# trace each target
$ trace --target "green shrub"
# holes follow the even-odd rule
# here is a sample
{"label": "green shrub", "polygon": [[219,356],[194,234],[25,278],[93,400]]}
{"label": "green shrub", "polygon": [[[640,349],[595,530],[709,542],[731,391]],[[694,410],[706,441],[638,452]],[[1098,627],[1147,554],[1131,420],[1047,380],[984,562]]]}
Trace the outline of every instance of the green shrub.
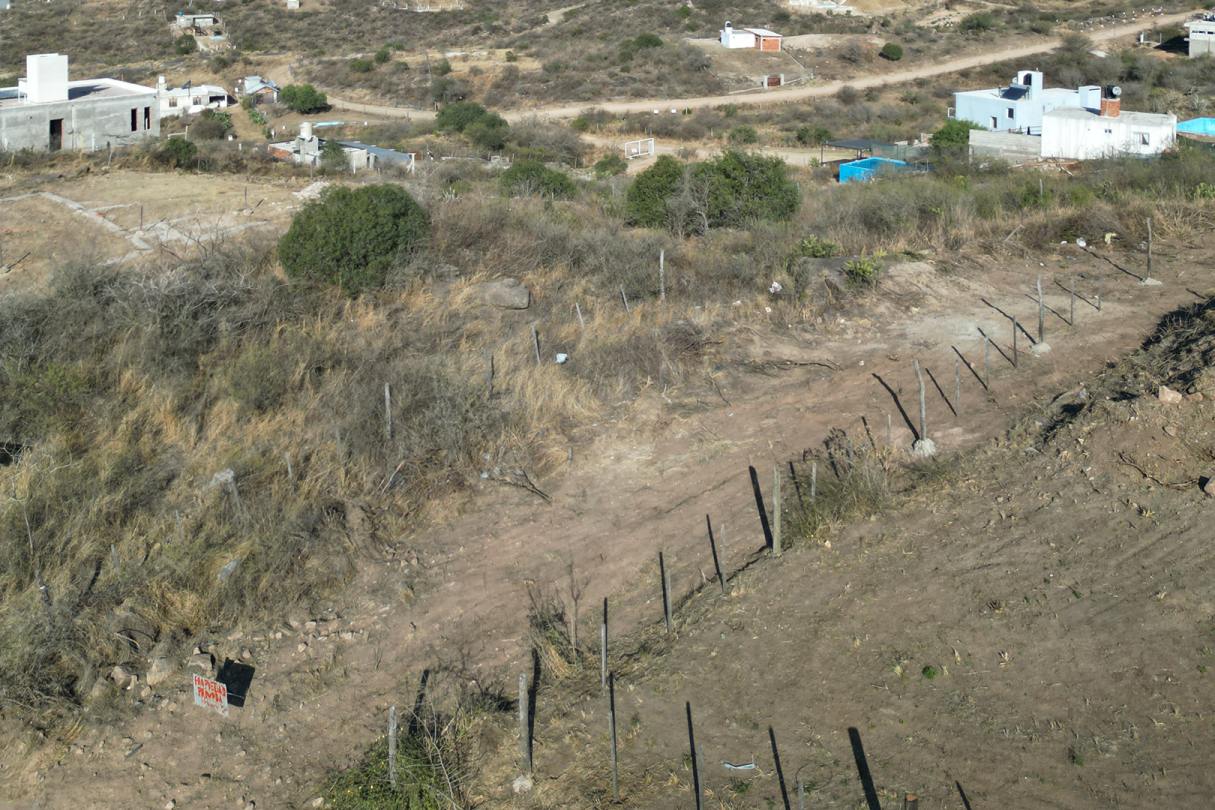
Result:
{"label": "green shrub", "polygon": [[815,125],[803,125],[798,128],[795,136],[798,142],[806,146],[822,145],[832,138],[832,131],[820,123]]}
{"label": "green shrub", "polygon": [[932,135],[932,146],[939,149],[948,148],[963,148],[969,145],[969,131],[973,129],[984,130],[985,128],[961,119],[950,119]]}
{"label": "green shrub", "polygon": [[193,163],[197,156],[197,148],[195,144],[182,137],[173,137],[164,142],[161,148],[161,154],[169,165],[179,168]]}
{"label": "green shrub", "polygon": [[987,31],[995,27],[995,18],[993,13],[989,11],[978,11],[970,14],[962,18],[958,24],[958,30],[970,33],[979,33]]}
{"label": "green shrub", "polygon": [[325,94],[317,91],[311,83],[301,85],[287,85],[280,93],[280,100],[292,110],[304,114],[309,114],[319,112],[328,108],[327,98]]}
{"label": "green shrub", "polygon": [[488,123],[495,119],[504,126],[506,122],[498,116],[489,112],[486,108],[475,102],[454,102],[445,105],[441,108],[435,119],[436,127],[441,130],[460,132],[464,132],[467,127],[476,123]]}
{"label": "green shrub", "polygon": [[278,243],[278,256],[287,275],[339,286],[349,297],[381,285],[391,264],[400,255],[417,247],[426,239],[429,229],[428,215],[407,192],[397,186],[371,185],[354,190],[338,187],[327,188],[321,198],[306,205],[294,218],[288,231]]}
{"label": "green shrub", "polygon": [[799,241],[791,252],[790,259],[794,260],[802,258],[831,258],[840,254],[839,246],[828,240],[812,235]]}
{"label": "green shrub", "polygon": [[570,198],[576,191],[576,187],[572,180],[563,173],[550,169],[541,162],[532,160],[525,160],[516,162],[501,175],[500,184],[503,192],[510,196],[525,196],[533,194],[563,198]]}
{"label": "green shrub", "polygon": [[177,55],[187,55],[195,52],[199,49],[195,37],[191,34],[184,34],[173,41],[174,50]]}
{"label": "green shrub", "polygon": [[445,58],[434,65],[433,70],[434,73],[439,76],[445,76],[452,72],[452,67],[449,61]]}
{"label": "green shrub", "polygon": [[728,138],[731,143],[738,144],[753,144],[758,143],[759,139],[758,133],[755,128],[749,125],[741,125],[731,131]]}
{"label": "green shrub", "polygon": [[668,219],[667,200],[675,195],[681,184],[685,169],[683,165],[669,155],[661,155],[653,165],[642,172],[634,179],[626,193],[626,211],[630,221],[635,224],[650,227],[665,227]]}
{"label": "green shrub", "polygon": [[373,59],[376,64],[384,64],[388,62],[392,56],[388,46],[384,46],[374,54]]}
{"label": "green shrub", "polygon": [[878,276],[883,267],[876,258],[868,256],[862,256],[845,263],[843,270],[849,287],[871,287],[876,286]]}
{"label": "green shrub", "polygon": [[710,227],[739,227],[753,220],[785,221],[792,217],[800,205],[800,195],[796,185],[788,178],[788,167],[782,158],[749,154],[731,150],[713,160],[693,167],[697,181],[707,187],[707,214]]}
{"label": "green shrub", "polygon": [[485,122],[479,122],[469,125],[465,130],[465,134],[472,143],[482,149],[498,152],[504,149],[506,145],[509,129],[504,120],[496,115],[492,117],[502,122],[500,126]]}
{"label": "green shrub", "polygon": [[363,59],[354,59],[349,64],[349,68],[352,73],[370,73],[374,68],[374,64],[371,60]]}
{"label": "green shrub", "polygon": [[512,51],[507,51],[504,56],[506,63],[512,63],[517,61],[517,55]]}
{"label": "green shrub", "polygon": [[594,164],[594,170],[597,176],[601,178],[622,175],[627,172],[628,165],[626,161],[618,155],[614,153],[610,153]]}
{"label": "green shrub", "polygon": [[903,48],[899,45],[892,42],[887,42],[880,51],[880,56],[890,61],[898,61],[904,56]]}
{"label": "green shrub", "polygon": [[663,43],[662,39],[658,36],[650,32],[646,32],[635,38],[632,42],[634,48],[638,50],[661,47]]}
{"label": "green shrub", "polygon": [[338,141],[332,140],[325,140],[322,145],[320,152],[320,160],[321,166],[327,169],[341,171],[346,169],[349,165],[341,145]]}

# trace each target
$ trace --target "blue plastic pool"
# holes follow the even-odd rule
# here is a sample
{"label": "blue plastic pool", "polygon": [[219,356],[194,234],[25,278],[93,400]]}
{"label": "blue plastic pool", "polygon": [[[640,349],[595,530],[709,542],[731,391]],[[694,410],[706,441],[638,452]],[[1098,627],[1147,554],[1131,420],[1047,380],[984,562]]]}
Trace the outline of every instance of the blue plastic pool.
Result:
{"label": "blue plastic pool", "polygon": [[1197,118],[1186,121],[1177,123],[1177,131],[1193,134],[1208,136],[1215,136],[1215,118]]}

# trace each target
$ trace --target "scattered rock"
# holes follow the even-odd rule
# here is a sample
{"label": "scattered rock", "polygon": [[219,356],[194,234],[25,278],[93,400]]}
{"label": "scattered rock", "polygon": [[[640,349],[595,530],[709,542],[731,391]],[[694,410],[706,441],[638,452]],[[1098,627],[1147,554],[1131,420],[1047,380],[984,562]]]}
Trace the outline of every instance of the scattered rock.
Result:
{"label": "scattered rock", "polygon": [[109,692],[111,688],[110,684],[107,680],[99,678],[93,684],[89,692],[90,698],[95,700],[104,696]]}
{"label": "scattered rock", "polygon": [[164,806],[164,810],[174,810],[176,804],[175,800],[170,799]]}
{"label": "scattered rock", "polygon": [[244,638],[244,631],[237,629],[228,635],[227,637],[229,641],[236,641],[240,640]]}
{"label": "scattered rock", "polygon": [[478,285],[474,288],[485,303],[499,308],[520,310],[529,308],[530,302],[530,290],[517,279],[507,277]]}
{"label": "scattered rock", "polygon": [[240,652],[240,656],[241,660],[248,660],[253,656],[250,650],[246,648],[242,648]]}
{"label": "scattered rock", "polygon": [[319,198],[323,190],[331,184],[324,181],[317,181],[297,192],[293,192],[293,196],[302,201],[311,201]]}
{"label": "scattered rock", "polygon": [[319,808],[323,805],[324,801],[323,797],[316,797],[310,802],[310,806],[315,808]]}
{"label": "scattered rock", "polygon": [[137,676],[130,668],[120,665],[113,668],[110,674],[110,679],[120,688],[132,688],[138,680]]}
{"label": "scattered rock", "polygon": [[514,793],[518,794],[530,791],[533,785],[532,779],[526,775],[520,775],[513,780],[512,786]]}
{"label": "scattered rock", "polygon": [[224,565],[217,575],[217,579],[222,582],[227,580],[235,571],[239,566],[241,561],[240,558],[236,558]]}
{"label": "scattered rock", "polygon": [[1158,393],[1158,397],[1159,401],[1165,404],[1180,404],[1183,400],[1182,394],[1166,386],[1160,386]]}
{"label": "scattered rock", "polygon": [[1203,393],[1199,392],[1195,392],[1186,395],[1185,397],[1186,401],[1195,402],[1200,402],[1204,401],[1204,397]]}
{"label": "scattered rock", "polygon": [[1167,425],[1163,427],[1163,432],[1167,435],[1171,437],[1176,437],[1177,433],[1176,428],[1171,425]]}
{"label": "scattered rock", "polygon": [[186,667],[196,667],[209,677],[214,665],[214,660],[209,653],[199,653],[187,658]]}
{"label": "scattered rock", "polygon": [[1208,477],[1202,487],[1203,492],[1209,497],[1215,497],[1215,476]]}
{"label": "scattered rock", "polygon": [[171,662],[165,658],[153,658],[145,676],[145,682],[150,686],[155,686],[169,679],[174,674],[174,668]]}

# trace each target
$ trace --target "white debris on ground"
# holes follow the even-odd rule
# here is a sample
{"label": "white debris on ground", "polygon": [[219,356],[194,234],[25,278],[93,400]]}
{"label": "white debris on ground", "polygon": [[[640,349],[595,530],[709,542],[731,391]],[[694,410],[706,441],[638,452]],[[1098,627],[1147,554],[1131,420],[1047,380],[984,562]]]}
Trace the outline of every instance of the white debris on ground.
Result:
{"label": "white debris on ground", "polygon": [[303,201],[309,201],[318,199],[323,190],[331,184],[325,181],[317,181],[297,192],[293,192],[293,196]]}

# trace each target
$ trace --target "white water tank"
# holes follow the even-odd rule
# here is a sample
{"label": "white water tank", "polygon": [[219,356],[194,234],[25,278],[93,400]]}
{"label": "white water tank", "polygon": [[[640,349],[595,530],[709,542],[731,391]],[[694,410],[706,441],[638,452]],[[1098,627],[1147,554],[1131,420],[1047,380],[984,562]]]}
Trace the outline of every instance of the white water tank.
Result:
{"label": "white water tank", "polygon": [[300,137],[304,139],[311,139],[313,136],[313,127],[311,122],[302,122],[300,125]]}

